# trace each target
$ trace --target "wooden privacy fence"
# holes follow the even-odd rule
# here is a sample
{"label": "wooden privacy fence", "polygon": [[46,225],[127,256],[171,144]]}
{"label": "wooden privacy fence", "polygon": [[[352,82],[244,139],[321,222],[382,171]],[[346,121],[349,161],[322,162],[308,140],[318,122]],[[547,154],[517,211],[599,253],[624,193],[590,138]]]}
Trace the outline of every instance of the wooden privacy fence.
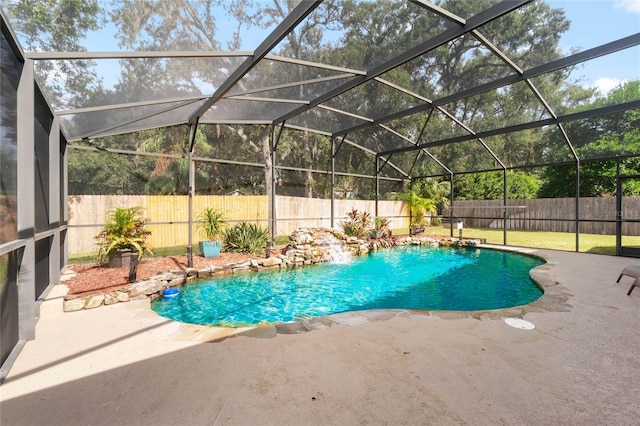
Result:
{"label": "wooden privacy fence", "polygon": [[[551,198],[547,199],[508,200],[507,206],[507,229],[555,232],[575,232],[576,207],[574,198]],[[580,232],[591,234],[615,235],[616,205],[616,197],[585,197],[579,199]],[[458,218],[462,218],[466,226],[474,228],[489,228],[502,229],[504,224],[503,215],[503,200],[467,200],[463,201],[455,201],[453,205],[453,213],[454,221]],[[622,219],[640,220],[640,197],[623,197]],[[640,235],[640,223],[625,222],[622,231],[623,235]],[[443,217],[449,217],[449,210],[445,209]]]}
{"label": "wooden privacy fence", "polygon": [[[277,235],[289,235],[296,229],[303,227],[331,227],[331,199],[321,199],[281,196],[276,196],[276,203]],[[390,226],[392,229],[409,228],[408,210],[403,202],[395,201],[379,200],[378,205],[378,216],[390,218],[391,222]],[[340,222],[347,217],[347,213],[355,208],[360,212],[369,212],[373,218],[375,214],[375,200],[334,200],[335,213],[335,226],[340,228]]]}
{"label": "wooden privacy fence", "polygon": [[[75,195],[68,197],[69,221],[70,226],[67,232],[68,253],[73,254],[97,252],[94,236],[99,233],[108,213],[117,207],[126,207],[141,206],[146,217],[150,219],[149,227],[152,232],[149,241],[151,247],[187,246],[188,242],[188,195],[165,196]],[[276,203],[277,235],[289,235],[298,227],[331,227],[331,201],[323,199],[277,196]],[[268,227],[268,212],[269,208],[267,196],[227,196],[199,195],[193,199],[193,216],[195,220],[204,207],[214,207],[224,212],[226,217],[231,223],[245,221]],[[378,215],[390,218],[392,229],[409,227],[408,213],[403,202],[385,200],[378,203]],[[335,200],[335,226],[339,226],[341,221],[352,208],[375,214],[375,200]],[[195,225],[192,234],[194,246],[200,239]]]}

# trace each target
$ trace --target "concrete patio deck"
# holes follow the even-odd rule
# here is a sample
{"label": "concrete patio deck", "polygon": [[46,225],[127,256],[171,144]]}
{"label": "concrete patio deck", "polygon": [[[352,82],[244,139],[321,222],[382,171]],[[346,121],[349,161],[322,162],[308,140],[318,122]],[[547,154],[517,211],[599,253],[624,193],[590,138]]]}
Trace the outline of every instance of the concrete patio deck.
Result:
{"label": "concrete patio deck", "polygon": [[[629,277],[615,284],[622,267],[640,263],[635,259],[542,250],[528,250],[550,261],[536,276],[545,281],[546,293],[541,301],[523,308],[477,313],[392,311],[346,314],[315,322],[311,332],[296,334],[300,329],[268,327],[235,331],[182,325],[159,317],[149,309],[149,301],[137,301],[71,313],[63,313],[59,285],[41,307],[36,340],[27,343],[0,389],[0,424],[5,425],[172,425],[304,425],[406,424],[533,425],[638,424],[640,416],[640,288],[628,296]],[[521,330],[506,325],[504,317],[520,317],[537,325],[534,330]]]}

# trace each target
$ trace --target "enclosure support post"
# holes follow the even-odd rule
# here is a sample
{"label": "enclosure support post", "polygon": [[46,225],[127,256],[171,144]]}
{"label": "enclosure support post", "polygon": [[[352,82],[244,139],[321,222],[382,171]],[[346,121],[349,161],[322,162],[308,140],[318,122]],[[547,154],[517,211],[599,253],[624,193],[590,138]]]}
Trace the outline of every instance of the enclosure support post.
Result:
{"label": "enclosure support post", "polygon": [[450,221],[450,237],[453,237],[453,219],[454,197],[454,174],[452,171],[450,174],[450,207],[449,211]]}
{"label": "enclosure support post", "polygon": [[616,255],[621,257],[622,253],[622,211],[622,181],[620,175],[620,160],[618,159],[616,163],[616,218],[615,216],[616,224]]}
{"label": "enclosure support post", "polygon": [[575,178],[575,216],[574,220],[575,226],[575,251],[578,252],[579,250],[579,239],[580,211],[579,207],[580,189],[580,158],[577,153],[573,145],[562,124],[558,122],[557,126],[563,137],[575,160],[576,173]]}
{"label": "enclosure support post", "polygon": [[35,104],[34,61],[27,58],[24,64],[17,91],[16,122],[17,154],[17,194],[20,194],[20,200],[17,204],[17,238],[27,240],[19,262],[17,286],[19,340],[31,340],[35,338],[35,319],[38,315],[35,302],[37,298],[35,267],[36,263],[35,250],[35,177],[34,150],[35,146],[34,113]]}
{"label": "enclosure support post", "polygon": [[275,243],[275,239],[277,226],[276,211],[276,157],[275,153],[277,144],[284,128],[284,122],[276,139],[276,127],[272,125],[270,154],[271,166],[271,172],[270,176],[271,184],[271,190],[269,194],[269,210],[271,214],[270,228],[270,236],[273,246]]}
{"label": "enclosure support post", "polygon": [[508,219],[507,213],[508,191],[508,183],[507,170],[505,167],[503,170],[503,197],[504,201],[503,206],[503,245],[507,245],[507,217]]}
{"label": "enclosure support post", "polygon": [[579,253],[579,246],[580,224],[580,161],[577,157],[576,162],[576,180],[575,184],[576,188],[575,193],[575,251]]}
{"label": "enclosure support post", "polygon": [[198,123],[198,119],[195,122],[189,125],[189,131],[188,135],[189,139],[188,164],[189,181],[188,202],[188,235],[187,258],[187,263],[189,268],[193,268],[193,236],[192,238],[193,230],[193,200],[195,193],[195,170],[193,156],[193,150],[195,146],[195,141]]}
{"label": "enclosure support post", "polygon": [[339,150],[347,135],[345,134],[342,138],[340,144],[336,146],[336,138],[334,137],[331,138],[331,228],[333,229],[335,226],[335,159],[338,150]]}
{"label": "enclosure support post", "polygon": [[379,208],[379,183],[380,161],[380,157],[376,154],[375,161],[375,168],[376,172],[375,177],[375,210],[374,214],[376,218],[379,216],[378,206]]}
{"label": "enclosure support post", "polygon": [[330,204],[331,208],[330,217],[330,223],[332,230],[335,226],[335,217],[334,213],[335,205],[335,157],[334,153],[335,149],[335,139],[333,136],[331,139],[331,153],[332,151],[331,160],[331,179],[330,183],[331,187]]}

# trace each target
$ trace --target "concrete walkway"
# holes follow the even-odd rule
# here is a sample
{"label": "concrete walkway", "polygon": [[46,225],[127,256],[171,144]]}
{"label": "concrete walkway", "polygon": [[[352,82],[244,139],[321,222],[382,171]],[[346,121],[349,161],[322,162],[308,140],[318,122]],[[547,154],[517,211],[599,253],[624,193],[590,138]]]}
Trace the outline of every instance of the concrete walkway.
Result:
{"label": "concrete walkway", "polygon": [[[579,425],[592,424],[625,425],[637,424],[640,417],[640,288],[627,297],[631,278],[615,283],[622,267],[639,262],[628,258],[534,250],[551,262],[536,273],[545,282],[546,292],[542,300],[527,307],[501,311],[466,313],[392,311],[333,316],[328,327],[317,322],[314,331],[296,335],[296,328],[278,330],[273,327],[236,331],[181,325],[156,316],[145,301],[128,302],[81,312],[62,313],[62,299],[53,292],[42,306],[36,340],[27,343],[0,390],[0,424],[5,425],[228,425],[354,425],[358,424]],[[503,317],[521,317],[535,324],[535,330],[523,330],[507,326]]]}

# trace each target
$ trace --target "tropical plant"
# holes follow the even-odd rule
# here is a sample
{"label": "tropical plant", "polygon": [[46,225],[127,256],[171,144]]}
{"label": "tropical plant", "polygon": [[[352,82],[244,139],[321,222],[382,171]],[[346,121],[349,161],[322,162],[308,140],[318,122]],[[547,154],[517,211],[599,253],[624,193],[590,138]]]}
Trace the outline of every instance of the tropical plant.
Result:
{"label": "tropical plant", "polygon": [[207,207],[197,216],[197,227],[199,232],[202,237],[209,241],[213,241],[222,236],[222,232],[225,225],[224,221],[225,217],[224,213],[212,207]]}
{"label": "tropical plant", "polygon": [[127,249],[138,253],[138,259],[146,252],[153,254],[147,245],[147,239],[152,233],[146,225],[150,219],[142,217],[142,207],[138,206],[133,207],[119,207],[110,212],[107,217],[106,222],[101,231],[95,238],[98,240],[97,244],[99,247],[98,257],[102,262],[112,251]]}
{"label": "tropical plant", "polygon": [[391,233],[389,226],[391,221],[387,218],[383,217],[375,217],[374,224],[374,228],[371,232],[372,238],[384,238],[389,237]]}
{"label": "tropical plant", "polygon": [[409,208],[411,217],[411,227],[422,226],[426,225],[425,216],[426,213],[437,214],[437,207],[436,203],[433,199],[422,197],[416,190],[408,188],[403,192],[395,195],[393,198],[406,202]]}
{"label": "tropical plant", "polygon": [[223,250],[229,252],[252,254],[264,253],[269,236],[268,230],[255,224],[245,222],[241,222],[233,226],[224,229],[224,241]]}
{"label": "tropical plant", "polygon": [[365,211],[361,212],[354,208],[349,212],[347,212],[348,219],[341,222],[343,233],[347,236],[355,237],[360,239],[365,238],[370,234],[372,224],[371,215]]}

